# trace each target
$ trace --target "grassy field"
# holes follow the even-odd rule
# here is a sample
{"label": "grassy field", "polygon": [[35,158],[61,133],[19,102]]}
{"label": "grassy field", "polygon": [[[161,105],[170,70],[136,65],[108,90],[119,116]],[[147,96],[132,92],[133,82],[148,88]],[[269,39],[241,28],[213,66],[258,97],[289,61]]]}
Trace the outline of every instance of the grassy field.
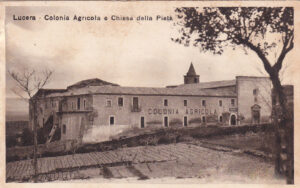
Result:
{"label": "grassy field", "polygon": [[251,150],[255,150],[262,151],[268,153],[274,153],[275,151],[275,138],[274,133],[270,132],[259,132],[257,133],[248,133],[243,135],[239,134],[234,135],[220,136],[214,137],[207,139],[203,139],[203,141],[209,143],[227,147],[235,148],[236,149]]}

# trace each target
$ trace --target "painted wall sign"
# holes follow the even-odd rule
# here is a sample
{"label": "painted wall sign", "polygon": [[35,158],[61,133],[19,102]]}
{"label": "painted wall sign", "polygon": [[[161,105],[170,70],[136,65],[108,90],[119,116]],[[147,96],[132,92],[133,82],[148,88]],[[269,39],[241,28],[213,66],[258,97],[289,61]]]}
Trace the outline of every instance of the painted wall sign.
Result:
{"label": "painted wall sign", "polygon": [[229,111],[232,112],[237,112],[237,108],[229,108]]}
{"label": "painted wall sign", "polygon": [[[148,110],[148,114],[151,115],[166,115],[179,114],[179,110],[177,109],[170,109],[162,108],[164,109],[156,108],[149,108]],[[208,115],[211,114],[215,114],[217,113],[216,110],[208,109],[185,109],[184,113],[188,115],[197,114],[204,114]]]}
{"label": "painted wall sign", "polygon": [[179,113],[178,109],[163,109],[153,108],[149,108],[148,110],[148,114],[151,115],[151,114],[155,115],[159,115],[166,114],[164,115],[171,114],[179,114]]}

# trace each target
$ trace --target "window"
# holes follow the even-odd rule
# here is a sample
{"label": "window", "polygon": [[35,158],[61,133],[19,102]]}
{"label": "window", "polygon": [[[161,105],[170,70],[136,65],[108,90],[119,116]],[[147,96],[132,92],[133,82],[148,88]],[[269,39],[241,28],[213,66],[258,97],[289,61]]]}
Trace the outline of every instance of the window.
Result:
{"label": "window", "polygon": [[223,117],[221,115],[219,118],[219,122],[222,123],[223,121]]}
{"label": "window", "polygon": [[112,101],[111,100],[107,100],[106,103],[106,107],[111,107],[112,105]]}
{"label": "window", "polygon": [[206,121],[206,117],[204,116],[202,116],[202,122],[205,123]]}
{"label": "window", "polygon": [[184,126],[186,127],[188,124],[188,120],[187,116],[184,116]]}
{"label": "window", "polygon": [[257,103],[258,101],[258,99],[255,95],[254,100],[254,102]]}
{"label": "window", "polygon": [[134,111],[138,110],[139,106],[138,99],[138,97],[133,97],[133,109]]}
{"label": "window", "polygon": [[51,103],[52,109],[55,105],[55,102],[53,101],[51,101]]}
{"label": "window", "polygon": [[234,106],[235,104],[235,99],[231,99],[231,105]]}
{"label": "window", "polygon": [[166,115],[164,118],[164,126],[167,127],[168,127],[168,117]]}
{"label": "window", "polygon": [[187,100],[184,100],[184,106],[187,106]]}
{"label": "window", "polygon": [[110,120],[108,121],[110,121],[110,125],[114,125],[115,123],[115,121],[114,116],[110,116]]}
{"label": "window", "polygon": [[222,107],[222,100],[219,100],[219,106]]}
{"label": "window", "polygon": [[77,109],[80,110],[80,98],[77,98]]}
{"label": "window", "polygon": [[62,127],[63,131],[62,129],[63,134],[66,134],[66,126],[65,123]]}
{"label": "window", "polygon": [[206,106],[206,101],[204,100],[202,100],[202,106]]}
{"label": "window", "polygon": [[168,106],[168,100],[166,99],[164,99],[164,106]]}
{"label": "window", "polygon": [[74,109],[74,102],[71,103],[72,109]]}
{"label": "window", "polygon": [[123,105],[123,99],[124,98],[120,97],[118,99],[118,106],[122,107]]}
{"label": "window", "polygon": [[84,100],[84,104],[83,105],[85,110],[86,108],[86,100]]}
{"label": "window", "polygon": [[141,128],[144,128],[145,127],[144,118],[142,115],[141,120]]}
{"label": "window", "polygon": [[253,95],[257,95],[258,93],[258,89],[254,89],[253,91]]}

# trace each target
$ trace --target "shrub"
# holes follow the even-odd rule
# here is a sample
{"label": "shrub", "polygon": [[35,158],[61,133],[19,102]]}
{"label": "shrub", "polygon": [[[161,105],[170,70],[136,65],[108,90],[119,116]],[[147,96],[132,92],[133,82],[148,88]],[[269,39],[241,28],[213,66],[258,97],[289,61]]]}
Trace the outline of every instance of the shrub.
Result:
{"label": "shrub", "polygon": [[24,146],[33,145],[33,132],[28,128],[24,128],[21,135],[21,138]]}
{"label": "shrub", "polygon": [[47,139],[48,138],[44,135],[42,127],[41,129],[40,127],[37,131],[37,140],[38,144],[42,144],[46,143]]}
{"label": "shrub", "polygon": [[12,147],[16,146],[17,143],[16,138],[15,136],[6,136],[6,147],[9,148],[7,147]]}
{"label": "shrub", "polygon": [[170,127],[175,126],[182,126],[183,122],[179,119],[175,118],[176,119],[172,119],[169,124]]}
{"label": "shrub", "polygon": [[189,119],[189,124],[195,123],[196,125],[198,123],[199,125],[202,121],[201,118],[194,118],[190,120]]}

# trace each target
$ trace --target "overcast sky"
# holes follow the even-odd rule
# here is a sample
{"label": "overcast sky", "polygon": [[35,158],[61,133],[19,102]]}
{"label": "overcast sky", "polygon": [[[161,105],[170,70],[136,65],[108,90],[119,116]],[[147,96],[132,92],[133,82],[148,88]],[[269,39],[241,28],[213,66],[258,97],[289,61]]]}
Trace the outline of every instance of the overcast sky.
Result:
{"label": "overcast sky", "polygon": [[[140,8],[125,6],[121,3],[100,7],[7,7],[6,12],[6,69],[22,70],[29,67],[41,70],[45,68],[53,69],[54,73],[51,81],[45,88],[64,88],[83,79],[96,78],[126,86],[164,87],[168,85],[183,84],[183,75],[185,75],[192,61],[196,71],[200,76],[200,82],[234,79],[237,75],[250,76],[267,76],[260,71],[264,70],[258,57],[253,52],[246,55],[242,49],[235,50],[227,49],[221,56],[213,55],[209,53],[200,53],[196,47],[185,47],[171,41],[171,37],[177,36],[177,29],[173,26],[173,22],[161,21],[103,21],[103,16],[119,15],[130,16],[148,15],[154,18],[158,15],[174,15],[174,6],[163,6]],[[74,14],[85,16],[101,16],[102,21],[44,21],[44,15],[69,15],[70,19],[73,19]],[[6,74],[7,98],[16,96],[9,90],[15,86],[15,82]],[[28,15],[36,15],[37,21],[13,21],[13,15],[19,16]],[[292,66],[288,66],[283,83],[292,83]],[[292,61],[288,54],[285,61],[292,65]]]}

